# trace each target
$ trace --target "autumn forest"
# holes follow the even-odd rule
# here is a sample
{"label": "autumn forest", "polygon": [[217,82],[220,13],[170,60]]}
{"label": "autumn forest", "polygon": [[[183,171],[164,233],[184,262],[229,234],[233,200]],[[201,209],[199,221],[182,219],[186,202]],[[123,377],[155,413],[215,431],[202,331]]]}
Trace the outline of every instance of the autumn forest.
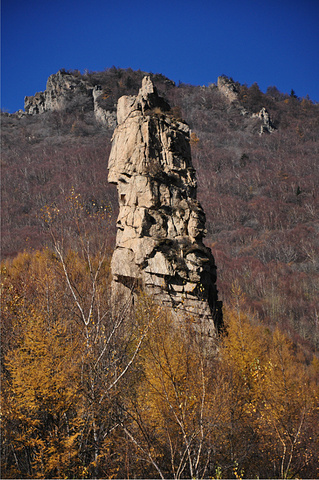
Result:
{"label": "autumn forest", "polygon": [[[204,340],[195,335],[190,316],[179,329],[167,311],[141,291],[134,315],[123,305],[115,314],[112,308],[110,261],[115,242],[118,203],[115,187],[107,183],[107,166],[113,129],[98,122],[83,95],[70,100],[64,109],[34,115],[2,114],[2,146],[1,379],[1,417],[2,423],[1,478],[317,478],[319,474],[319,229],[318,217],[319,151],[319,106],[308,98],[299,98],[295,92],[283,93],[271,85],[264,94],[257,85],[236,85],[239,103],[249,115],[227,101],[214,84],[204,87],[174,83],[162,75],[153,74],[153,83],[173,107],[175,118],[183,118],[191,128],[192,161],[197,172],[198,196],[206,214],[207,235],[204,243],[211,248],[217,264],[219,298],[223,301],[224,328],[218,340],[218,350],[208,348]],[[103,108],[113,112],[119,96],[137,94],[144,72],[112,67],[102,72],[71,73],[104,90]],[[252,115],[264,107],[268,110],[275,131],[260,134],[260,125]]]}

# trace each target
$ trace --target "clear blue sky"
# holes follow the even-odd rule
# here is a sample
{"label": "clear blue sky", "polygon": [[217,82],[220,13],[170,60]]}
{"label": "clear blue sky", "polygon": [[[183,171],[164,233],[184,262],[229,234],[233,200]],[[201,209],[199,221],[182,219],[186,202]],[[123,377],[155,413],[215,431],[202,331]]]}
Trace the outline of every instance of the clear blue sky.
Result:
{"label": "clear blue sky", "polygon": [[10,112],[23,108],[25,95],[31,95],[44,90],[48,76],[62,68],[97,71],[113,66],[143,70],[166,75],[172,80],[199,85],[214,83],[219,75],[225,74],[242,83],[250,84],[257,82],[263,92],[272,84],[283,92],[290,93],[292,88],[300,98],[308,94],[313,101],[319,101],[319,0],[91,0],[2,0],[2,53],[1,57],[2,77],[2,108]]}

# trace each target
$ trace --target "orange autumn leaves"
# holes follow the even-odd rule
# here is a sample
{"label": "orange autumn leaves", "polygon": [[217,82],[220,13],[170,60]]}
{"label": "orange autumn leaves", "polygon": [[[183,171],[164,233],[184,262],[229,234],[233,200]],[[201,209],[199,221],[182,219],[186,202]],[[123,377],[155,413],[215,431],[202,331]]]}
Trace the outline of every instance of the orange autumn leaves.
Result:
{"label": "orange autumn leaves", "polygon": [[[194,336],[191,319],[186,319],[184,324],[176,324],[164,310],[154,305],[150,298],[141,295],[135,318],[115,319],[108,308],[109,290],[108,262],[103,263],[96,284],[99,292],[90,322],[86,327],[68,284],[62,261],[56,253],[48,249],[42,252],[24,253],[2,265],[3,360],[2,393],[3,440],[2,445],[2,472],[4,478],[111,478],[205,478],[241,478],[246,477],[291,478],[297,475],[315,477],[318,473],[318,360],[304,357],[300,348],[278,329],[270,330],[259,324],[243,307],[240,286],[233,287],[233,304],[225,308],[224,314],[227,333],[220,338],[217,352],[207,347],[204,340]],[[90,270],[79,251],[69,250],[64,259],[70,281],[85,312],[92,299]]]}

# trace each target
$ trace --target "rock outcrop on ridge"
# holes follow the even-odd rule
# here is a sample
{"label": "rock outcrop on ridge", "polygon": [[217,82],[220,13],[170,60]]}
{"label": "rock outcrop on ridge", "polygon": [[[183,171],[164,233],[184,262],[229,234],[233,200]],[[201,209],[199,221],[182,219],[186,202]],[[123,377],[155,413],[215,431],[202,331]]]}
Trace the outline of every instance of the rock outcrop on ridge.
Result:
{"label": "rock outcrop on ridge", "polygon": [[79,75],[75,75],[60,69],[56,74],[51,75],[47,81],[45,92],[38,92],[33,96],[26,96],[24,104],[25,113],[29,115],[40,114],[49,111],[58,111],[66,109],[71,109],[75,108],[83,112],[93,111],[97,121],[111,128],[115,128],[116,122],[116,112],[105,110],[100,105],[100,99],[103,98],[103,91],[98,85],[93,86],[86,81]]}
{"label": "rock outcrop on ridge", "polygon": [[[25,96],[24,111],[19,110],[19,116],[42,114],[49,111],[65,111],[93,112],[97,122],[113,130],[116,126],[116,98],[112,104],[109,97],[109,88],[104,89],[100,84],[92,83],[86,79],[78,71],[70,72],[62,69],[48,78],[45,91],[41,92],[37,92],[34,96]],[[276,129],[271,121],[270,115],[264,107],[257,113],[252,114],[241,104],[239,95],[238,84],[224,75],[218,78],[217,85],[211,84],[209,88],[217,88],[225,99],[227,104],[237,109],[243,116],[253,118],[256,124],[259,128],[259,134],[267,133],[271,133]],[[175,83],[166,79],[166,83],[174,84]],[[107,98],[108,104],[104,105]]]}
{"label": "rock outcrop on ridge", "polygon": [[272,133],[275,129],[270,117],[269,113],[265,107],[264,107],[257,113],[250,114],[241,104],[239,98],[239,92],[235,82],[231,79],[225,76],[219,76],[217,84],[218,90],[222,93],[229,103],[235,106],[239,110],[241,114],[245,116],[249,116],[260,120],[260,125],[259,134],[261,135],[265,133]]}
{"label": "rock outcrop on ridge", "polygon": [[[239,106],[240,106],[239,97],[239,93],[236,85],[234,81],[225,76],[219,76],[217,80],[217,85],[218,89],[226,98],[230,103],[235,103]],[[244,111],[245,113],[249,113],[245,110]]]}
{"label": "rock outcrop on ridge", "polygon": [[261,120],[260,133],[261,136],[264,133],[271,133],[275,131],[275,128],[271,120],[269,113],[265,107],[264,107],[257,113],[252,115],[253,118],[258,118]]}
{"label": "rock outcrop on ridge", "polygon": [[123,295],[126,300],[134,297],[141,287],[154,298],[155,302],[171,309],[177,317],[181,319],[187,316],[193,320],[197,330],[206,335],[214,337],[222,322],[221,304],[218,300],[216,284],[216,267],[212,253],[202,242],[205,233],[205,214],[196,197],[197,188],[195,171],[192,165],[188,125],[175,119],[170,114],[170,107],[158,94],[149,77],[145,76],[141,88],[137,96],[124,96],[119,99],[117,114],[118,125],[114,133],[112,148],[109,160],[109,182],[117,185],[119,201],[119,210],[116,246],[112,258],[113,292],[118,300]]}
{"label": "rock outcrop on ridge", "polygon": [[61,70],[55,74],[50,75],[47,81],[45,92],[38,92],[33,96],[25,96],[25,112],[28,114],[40,114],[49,111],[61,110],[69,106],[70,102],[74,102],[75,97],[83,97],[82,103],[85,110],[93,110],[92,87],[87,84],[80,76],[78,77],[70,73]]}

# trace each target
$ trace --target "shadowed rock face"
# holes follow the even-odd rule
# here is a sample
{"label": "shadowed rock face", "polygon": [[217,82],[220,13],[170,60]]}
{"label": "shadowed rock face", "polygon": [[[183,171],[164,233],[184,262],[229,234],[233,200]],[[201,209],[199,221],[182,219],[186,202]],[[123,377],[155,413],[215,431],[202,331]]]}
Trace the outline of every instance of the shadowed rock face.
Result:
{"label": "shadowed rock face", "polygon": [[113,289],[114,295],[134,297],[137,287],[142,287],[158,304],[169,307],[180,319],[188,315],[192,318],[197,329],[207,335],[214,337],[221,322],[221,305],[217,298],[215,262],[210,250],[201,242],[205,234],[205,213],[196,198],[196,175],[192,165],[189,138],[189,128],[186,124],[176,120],[169,113],[170,107],[157,93],[149,77],[145,77],[138,95],[130,97],[126,96],[119,98],[117,115],[118,125],[114,133],[112,149],[109,160],[109,182],[117,185],[120,209],[117,224],[117,241],[112,259]]}

